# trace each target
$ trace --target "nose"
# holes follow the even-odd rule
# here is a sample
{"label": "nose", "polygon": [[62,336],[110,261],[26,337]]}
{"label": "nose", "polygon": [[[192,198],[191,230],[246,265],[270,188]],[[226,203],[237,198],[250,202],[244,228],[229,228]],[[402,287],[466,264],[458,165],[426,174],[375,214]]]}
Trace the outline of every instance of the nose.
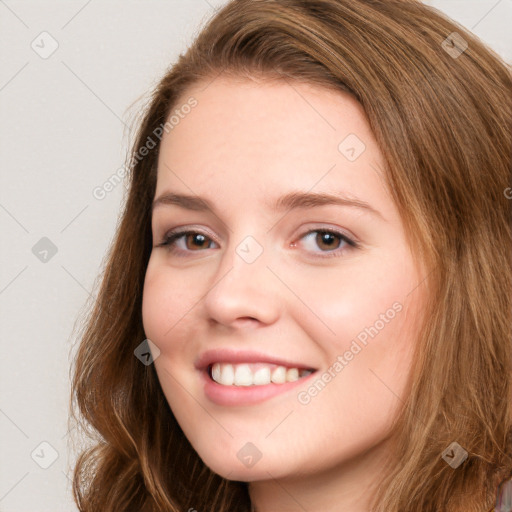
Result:
{"label": "nose", "polygon": [[208,318],[216,323],[233,327],[252,323],[255,327],[259,324],[271,324],[279,318],[284,304],[283,290],[279,289],[280,282],[275,275],[267,266],[269,260],[266,249],[252,262],[239,247],[230,247],[223,255],[212,284],[204,299],[204,305]]}

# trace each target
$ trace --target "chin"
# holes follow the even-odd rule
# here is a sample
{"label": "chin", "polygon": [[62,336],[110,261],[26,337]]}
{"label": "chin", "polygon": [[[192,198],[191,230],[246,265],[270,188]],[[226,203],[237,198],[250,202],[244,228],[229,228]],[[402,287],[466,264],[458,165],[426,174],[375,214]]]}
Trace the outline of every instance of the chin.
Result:
{"label": "chin", "polygon": [[206,458],[201,457],[206,466],[218,475],[228,480],[235,481],[249,482],[269,479],[271,474],[273,477],[280,476],[278,473],[282,473],[283,469],[282,464],[276,465],[271,461],[265,461],[263,455],[255,464],[246,466],[239,459],[236,453],[229,457],[224,454],[221,454]]}

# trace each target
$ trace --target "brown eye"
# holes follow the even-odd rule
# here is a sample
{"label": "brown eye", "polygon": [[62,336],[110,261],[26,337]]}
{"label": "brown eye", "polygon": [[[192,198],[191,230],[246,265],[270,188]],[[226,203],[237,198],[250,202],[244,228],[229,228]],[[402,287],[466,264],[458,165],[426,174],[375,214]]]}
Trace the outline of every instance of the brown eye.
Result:
{"label": "brown eye", "polygon": [[202,249],[206,249],[210,248],[212,243],[215,243],[206,235],[200,232],[192,231],[171,232],[165,235],[164,240],[157,246],[162,247],[167,247],[169,251],[177,253],[198,252]]}
{"label": "brown eye", "polygon": [[341,237],[337,235],[330,232],[317,232],[315,239],[315,243],[321,248],[325,248],[328,250],[336,249],[342,241]]}
{"label": "brown eye", "polygon": [[320,253],[320,257],[338,256],[342,253],[353,248],[357,248],[358,244],[346,235],[340,232],[329,230],[311,230],[301,237],[303,244],[308,252]]}
{"label": "brown eye", "polygon": [[186,248],[192,250],[196,249],[207,248],[208,244],[206,242],[209,238],[200,233],[188,233],[184,234],[185,240],[185,244]]}

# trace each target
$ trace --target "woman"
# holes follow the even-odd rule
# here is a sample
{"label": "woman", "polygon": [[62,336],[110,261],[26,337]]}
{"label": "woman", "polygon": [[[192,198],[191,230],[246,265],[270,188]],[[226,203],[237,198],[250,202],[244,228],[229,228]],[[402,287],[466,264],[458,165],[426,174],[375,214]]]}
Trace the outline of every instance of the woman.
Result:
{"label": "woman", "polygon": [[486,511],[495,505],[498,485],[512,475],[511,360],[511,156],[512,80],[509,66],[471,34],[437,11],[414,0],[234,0],[219,10],[160,82],[143,117],[131,157],[130,191],[106,265],[101,288],[83,332],[74,370],[73,395],[79,408],[78,419],[102,436],[79,456],[74,473],[74,495],[80,511],[274,511],[278,510],[417,511]]}

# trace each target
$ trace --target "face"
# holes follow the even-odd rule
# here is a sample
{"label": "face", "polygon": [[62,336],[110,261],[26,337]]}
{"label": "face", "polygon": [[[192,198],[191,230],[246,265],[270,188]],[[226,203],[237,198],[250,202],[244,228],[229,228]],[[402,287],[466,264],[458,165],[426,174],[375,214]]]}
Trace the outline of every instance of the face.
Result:
{"label": "face", "polygon": [[421,305],[421,269],[416,269],[397,210],[384,184],[384,161],[360,104],[349,95],[299,83],[236,81],[224,78],[190,88],[177,107],[193,96],[197,102],[162,139],[152,220],[153,248],[146,272],[143,295],[143,322],[146,335],[160,351],[154,363],[161,387],[181,428],[203,461],[215,472],[231,480],[254,481],[335,470],[385,446],[405,392]]}

